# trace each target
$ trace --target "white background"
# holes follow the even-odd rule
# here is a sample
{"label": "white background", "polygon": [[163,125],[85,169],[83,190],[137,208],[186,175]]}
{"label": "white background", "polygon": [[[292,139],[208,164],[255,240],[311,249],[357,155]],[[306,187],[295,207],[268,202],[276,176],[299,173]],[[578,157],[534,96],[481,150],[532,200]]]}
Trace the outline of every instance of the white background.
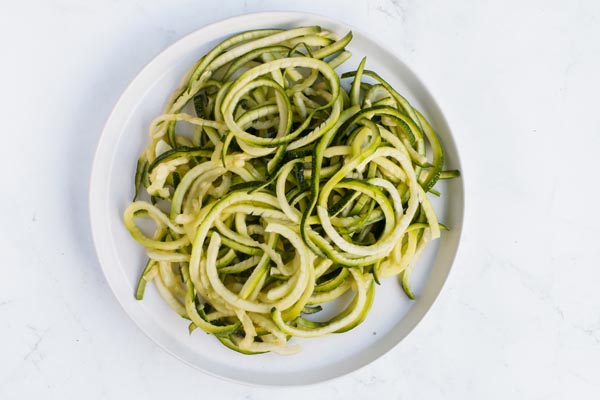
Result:
{"label": "white background", "polygon": [[[374,397],[400,399],[596,399],[600,397],[600,233],[598,169],[600,146],[600,1],[419,1],[405,0],[284,2],[280,1],[116,1],[37,0],[0,2],[0,138],[0,211],[0,399],[203,398],[214,392],[216,398],[275,399],[340,399]],[[104,122],[123,89],[149,60],[177,39],[207,23],[243,13],[265,10],[297,10],[325,14],[356,26],[395,51],[425,82],[444,111],[461,152],[467,194],[466,218],[462,246],[445,289],[424,321],[391,353],[362,370],[329,383],[297,389],[256,388],[228,383],[206,376],[166,354],[140,332],[122,311],[104,280],[90,239],[87,192],[92,156]]]}

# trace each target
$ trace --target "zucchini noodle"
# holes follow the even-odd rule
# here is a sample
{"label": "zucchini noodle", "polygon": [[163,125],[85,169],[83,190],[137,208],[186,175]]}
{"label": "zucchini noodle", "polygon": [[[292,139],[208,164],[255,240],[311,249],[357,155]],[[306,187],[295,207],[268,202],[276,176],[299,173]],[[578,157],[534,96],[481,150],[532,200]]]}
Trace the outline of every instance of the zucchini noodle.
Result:
{"label": "zucchini noodle", "polygon": [[[150,141],[137,162],[134,200],[124,211],[124,223],[134,239],[146,248],[148,259],[134,295],[141,301],[147,282],[153,281],[161,297],[176,313],[189,320],[189,332],[199,329],[216,337],[224,346],[247,355],[273,351],[285,355],[298,351],[298,345],[288,342],[292,337],[309,338],[348,331],[365,320],[381,277],[397,276],[407,296],[414,299],[408,278],[420,254],[446,227],[439,223],[428,196],[438,180],[458,177],[458,171],[443,171],[443,146],[426,118],[375,72],[367,70],[364,57],[356,71],[339,74],[334,71],[352,55],[346,48],[353,38],[351,32],[336,40],[334,34],[317,26],[281,30],[253,30],[230,37],[208,52],[189,70],[159,116],[150,123]],[[334,300],[343,307],[329,306],[328,318],[318,316]]]}

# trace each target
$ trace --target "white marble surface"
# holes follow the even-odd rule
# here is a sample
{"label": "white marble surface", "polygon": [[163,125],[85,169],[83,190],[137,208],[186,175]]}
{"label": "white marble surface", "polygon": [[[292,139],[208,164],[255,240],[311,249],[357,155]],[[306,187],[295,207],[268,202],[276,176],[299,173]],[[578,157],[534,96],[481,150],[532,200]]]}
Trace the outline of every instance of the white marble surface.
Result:
{"label": "white marble surface", "polygon": [[[600,148],[600,1],[546,1],[464,2],[400,0],[348,1],[234,1],[204,2],[199,0],[121,1],[32,0],[0,2],[0,101],[2,150],[0,160],[2,179],[0,245],[0,399],[31,399],[202,398],[214,388],[222,398],[269,399],[340,399],[373,397],[399,399],[598,399],[600,395],[600,228],[597,159]],[[416,330],[391,353],[362,370],[329,383],[298,389],[251,388],[210,378],[167,355],[139,331],[120,308],[104,280],[91,243],[87,209],[87,188],[92,155],[103,124],[120,93],[145,63],[177,39],[207,23],[238,14],[264,10],[302,10],[333,16],[368,31],[395,51],[419,74],[439,101],[456,136],[462,156],[467,190],[467,214],[463,243],[453,271],[437,303]]]}

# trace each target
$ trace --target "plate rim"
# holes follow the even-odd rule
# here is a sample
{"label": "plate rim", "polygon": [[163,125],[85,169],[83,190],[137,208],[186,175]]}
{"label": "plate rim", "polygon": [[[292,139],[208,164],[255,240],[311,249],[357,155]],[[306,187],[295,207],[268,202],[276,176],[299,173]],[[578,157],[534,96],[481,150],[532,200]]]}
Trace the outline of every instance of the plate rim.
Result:
{"label": "plate rim", "polygon": [[[465,182],[462,161],[454,135],[437,101],[420,76],[385,43],[376,40],[360,28],[331,16],[303,11],[272,10],[238,14],[203,25],[184,35],[161,50],[139,69],[133,78],[121,92],[104,124],[94,153],[89,181],[88,200],[90,224],[95,253],[105,279],[120,307],[141,332],[163,351],[192,368],[210,376],[229,382],[256,387],[302,387],[331,381],[361,370],[392,351],[412,333],[430,311],[443,291],[460,249],[466,216]],[[439,289],[406,334],[382,352],[378,352],[356,368],[352,368],[322,379],[299,383],[274,382],[268,384],[239,379],[219,374],[182,357],[168,347],[142,326],[141,322],[134,317],[117,291],[116,284],[107,271],[106,251],[101,251],[103,245],[98,221],[99,215],[98,211],[101,207],[99,188],[101,154],[107,140],[110,125],[125,101],[126,96],[141,78],[148,71],[168,52],[197,35],[199,31],[214,29],[225,24],[235,25],[235,20],[242,20],[281,16],[283,14],[289,17],[304,18],[315,18],[329,21],[333,24],[346,27],[352,31],[374,42],[396,62],[404,66],[416,79],[421,91],[429,98],[429,106],[435,109],[438,122],[442,124],[447,135],[445,141],[450,140],[453,148],[456,167],[461,171],[457,200],[460,215],[453,230],[457,234],[456,245],[447,260],[448,267],[442,277]],[[112,167],[116,152],[113,152],[108,163]]]}

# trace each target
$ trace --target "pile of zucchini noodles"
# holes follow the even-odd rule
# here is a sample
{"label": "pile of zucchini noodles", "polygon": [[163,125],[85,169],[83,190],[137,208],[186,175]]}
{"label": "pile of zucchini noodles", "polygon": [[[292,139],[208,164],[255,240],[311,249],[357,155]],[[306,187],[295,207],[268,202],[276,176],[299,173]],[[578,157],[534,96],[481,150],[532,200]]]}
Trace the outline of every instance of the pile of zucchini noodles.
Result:
{"label": "pile of zucchini noodles", "polygon": [[[413,299],[408,276],[419,255],[444,226],[440,225],[426,193],[440,194],[432,188],[438,180],[457,176],[459,171],[443,171],[443,152],[439,141],[429,122],[379,75],[366,69],[363,58],[357,70],[339,75],[334,70],[352,56],[345,48],[352,39],[351,32],[337,41],[334,34],[316,26],[287,29],[250,30],[224,40],[196,62],[167,103],[163,114],[150,123],[150,142],[138,161],[135,179],[135,199],[124,211],[124,222],[134,239],[145,247],[149,259],[137,286],[136,299],[142,299],[146,283],[152,280],[166,303],[181,316],[190,320],[189,332],[198,328],[213,335],[227,347],[246,354],[272,351],[284,354],[295,352],[299,346],[287,343],[291,337],[309,338],[347,331],[363,321],[373,301],[375,286],[381,277],[398,275],[406,294]],[[346,301],[331,319],[318,318],[323,305],[345,295]],[[139,218],[151,219],[153,231],[139,227]],[[347,79],[348,89],[341,86],[340,79]]]}

